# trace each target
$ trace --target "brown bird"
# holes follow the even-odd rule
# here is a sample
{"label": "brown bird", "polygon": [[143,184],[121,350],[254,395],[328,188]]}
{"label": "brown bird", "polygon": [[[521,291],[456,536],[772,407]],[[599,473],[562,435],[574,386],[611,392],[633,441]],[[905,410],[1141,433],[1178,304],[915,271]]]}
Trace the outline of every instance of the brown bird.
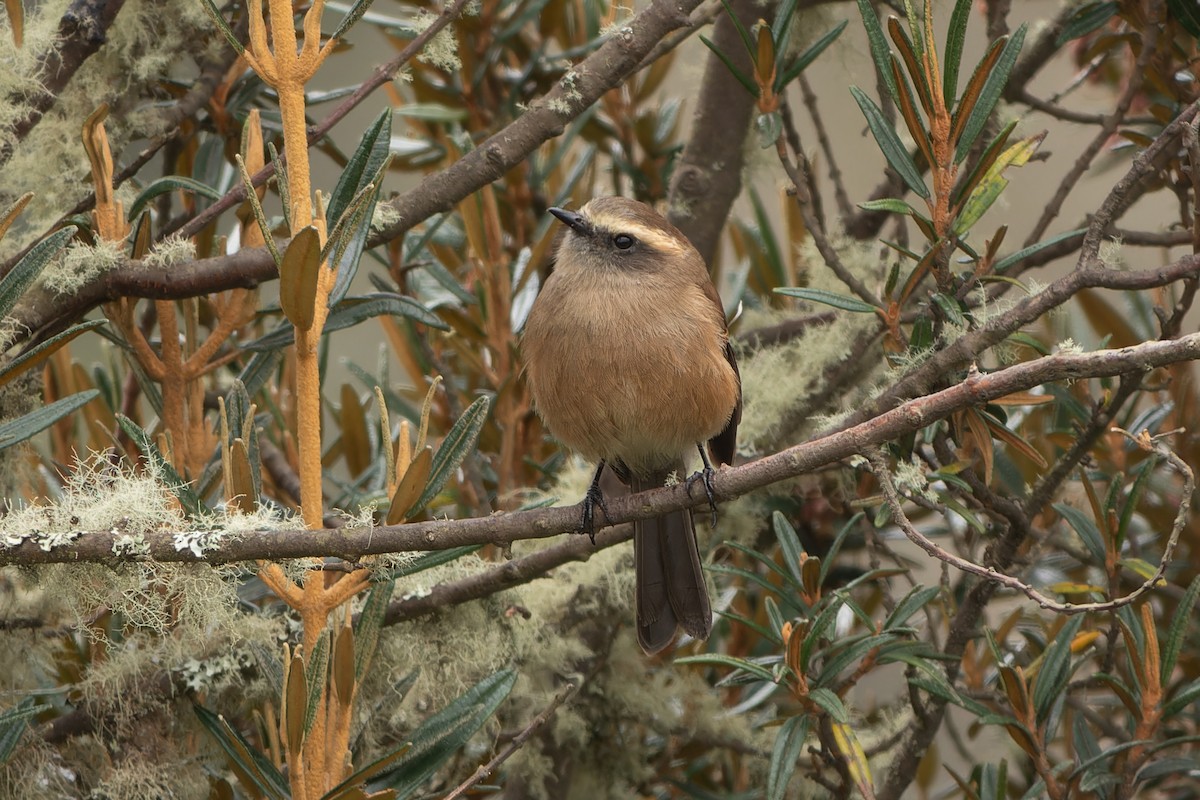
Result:
{"label": "brown bird", "polygon": [[[584,503],[582,530],[594,534],[594,506],[605,507],[599,483],[605,464],[635,492],[663,486],[671,474],[682,474],[690,449],[698,446],[705,470],[687,481],[702,478],[715,514],[705,442],[717,463],[732,463],[741,411],[741,384],[721,302],[702,257],[679,230],[647,205],[621,197],[600,197],[589,202],[577,213],[553,207],[550,212],[568,227],[558,245],[556,265],[532,307],[524,329],[522,347],[535,406],[550,432],[562,443],[599,465]],[[698,639],[708,638],[713,620],[689,509],[635,522],[637,638],[645,653],[659,652],[673,640],[677,626]]]}

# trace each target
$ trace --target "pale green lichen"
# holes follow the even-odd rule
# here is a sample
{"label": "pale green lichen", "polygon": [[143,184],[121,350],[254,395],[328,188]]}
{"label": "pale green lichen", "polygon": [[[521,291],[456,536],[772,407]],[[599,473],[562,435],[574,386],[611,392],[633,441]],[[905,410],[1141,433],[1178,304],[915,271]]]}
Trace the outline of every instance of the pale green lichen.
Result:
{"label": "pale green lichen", "polygon": [[1061,355],[1078,355],[1084,352],[1083,347],[1071,338],[1067,338],[1058,343],[1056,350],[1056,354]]}
{"label": "pale green lichen", "polygon": [[[463,67],[458,54],[458,44],[451,27],[447,26],[440,31],[428,42],[417,59],[447,72],[457,72]],[[424,31],[438,19],[438,15],[426,9],[420,9],[414,17],[412,24],[413,29],[419,33]]]}
{"label": "pale green lichen", "polygon": [[1125,258],[1123,241],[1118,237],[1102,240],[1098,249],[1098,259],[1101,266],[1107,269],[1120,270],[1127,268],[1127,263]]}
{"label": "pale green lichen", "polygon": [[185,263],[194,260],[196,253],[195,243],[192,239],[178,236],[170,236],[155,245],[147,254],[143,260],[144,266],[151,268],[167,268],[177,264]]}
{"label": "pale green lichen", "polygon": [[104,273],[115,268],[124,262],[124,254],[121,244],[99,239],[94,245],[88,245],[77,242],[72,243],[42,274],[41,281],[46,288],[58,295],[72,295]]}
{"label": "pale green lichen", "polygon": [[932,502],[936,502],[936,494],[930,489],[923,464],[915,454],[910,462],[898,461],[895,467],[893,478],[896,486],[901,492],[910,496],[919,496]]}
{"label": "pale green lichen", "polygon": [[31,190],[35,197],[0,247],[0,258],[14,253],[43,232],[91,189],[90,166],[80,138],[83,120],[105,101],[114,109],[105,124],[113,152],[118,154],[132,138],[157,136],[173,121],[154,100],[162,78],[191,55],[202,57],[215,43],[207,33],[212,28],[201,4],[190,0],[126,0],[106,34],[105,44],[83,63],[40,120],[19,143],[14,136],[17,123],[26,118],[43,79],[39,56],[47,51],[57,34],[58,23],[69,5],[68,0],[49,0],[27,6],[25,44],[21,49],[9,47],[0,58],[0,94],[10,101],[0,105],[0,149],[12,148],[11,158],[0,169],[0,203]]}

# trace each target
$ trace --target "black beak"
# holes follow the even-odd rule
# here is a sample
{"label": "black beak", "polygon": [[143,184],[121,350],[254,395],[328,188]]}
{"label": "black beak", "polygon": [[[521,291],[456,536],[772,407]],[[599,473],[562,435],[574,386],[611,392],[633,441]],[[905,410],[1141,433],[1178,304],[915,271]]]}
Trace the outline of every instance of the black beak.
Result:
{"label": "black beak", "polygon": [[548,211],[559,220],[580,235],[589,236],[594,232],[591,224],[581,214],[552,206]]}

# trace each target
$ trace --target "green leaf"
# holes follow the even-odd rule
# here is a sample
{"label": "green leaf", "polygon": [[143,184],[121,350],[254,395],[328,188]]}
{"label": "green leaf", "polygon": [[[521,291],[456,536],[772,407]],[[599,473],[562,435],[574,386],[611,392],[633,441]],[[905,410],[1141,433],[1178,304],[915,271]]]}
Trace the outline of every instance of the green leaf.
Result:
{"label": "green leaf", "polygon": [[1071,646],[1079,631],[1085,618],[1081,614],[1070,618],[1043,652],[1041,667],[1037,673],[1032,699],[1038,722],[1045,723],[1056,701],[1064,695],[1071,672],[1070,664]]}
{"label": "green leaf", "polygon": [[843,310],[860,313],[874,313],[876,307],[856,298],[829,291],[804,287],[781,287],[774,289],[775,293],[829,305]]}
{"label": "green leaf", "polygon": [[347,12],[331,36],[332,39],[341,39],[345,34],[366,12],[374,1],[372,0],[357,0]]}
{"label": "green leaf", "polygon": [[788,784],[794,772],[808,732],[810,721],[809,716],[793,716],[786,720],[777,733],[772,751],[767,780],[767,800],[783,800],[786,796]]}
{"label": "green leaf", "polygon": [[872,56],[878,76],[881,76],[893,100],[898,102],[898,91],[891,68],[891,51],[876,12],[868,0],[856,0],[867,35]]}
{"label": "green leaf", "polygon": [[[1093,32],[1106,24],[1119,10],[1119,2],[1087,2],[1076,8],[1066,20],[1056,40],[1056,45],[1060,48],[1068,42]],[[1194,0],[1168,0],[1168,7],[1182,6],[1200,22],[1200,15]],[[1200,36],[1200,24],[1193,30],[1188,30],[1194,36]],[[1180,18],[1181,24],[1187,25]]]}
{"label": "green leaf", "polygon": [[909,153],[900,140],[898,136],[877,105],[857,87],[851,86],[850,91],[863,114],[874,137],[889,164],[912,190],[924,199],[930,199],[930,193]]}
{"label": "green leaf", "polygon": [[222,196],[221,192],[199,181],[183,176],[168,175],[155,180],[145,187],[137,196],[133,202],[127,214],[127,220],[132,221],[137,217],[149,202],[159,195],[176,190],[180,190],[200,195],[214,201],[219,200]]}
{"label": "green leaf", "polygon": [[772,526],[781,549],[786,568],[798,585],[802,580],[800,564],[804,549],[793,527],[780,511],[774,511],[772,515]]}
{"label": "green leaf", "polygon": [[356,681],[361,681],[377,646],[379,634],[382,629],[395,584],[395,580],[385,580],[373,584],[362,610],[354,624],[355,644],[355,673]]}
{"label": "green leaf", "polygon": [[1018,120],[1011,120],[993,139],[973,167],[971,172],[964,180],[960,180],[953,190],[951,197],[951,204],[956,206],[964,195],[969,196],[992,167],[1017,124]]}
{"label": "green leaf", "polygon": [[1168,633],[1162,648],[1160,679],[1163,686],[1168,685],[1179,654],[1182,648],[1189,624],[1193,618],[1193,610],[1200,592],[1200,576],[1196,576],[1190,585],[1174,611]]}
{"label": "green leaf", "polygon": [[26,351],[0,369],[0,386],[4,385],[25,371],[41,363],[58,349],[71,341],[82,333],[107,325],[107,319],[89,321],[74,325],[49,339]]}
{"label": "green leaf", "polygon": [[481,549],[482,545],[469,545],[459,547],[423,553],[411,561],[405,563],[387,572],[388,579],[392,580],[413,575],[444,564],[452,562]]}
{"label": "green leaf", "polygon": [[1010,73],[1021,50],[1028,26],[1023,23],[1008,39],[973,108],[965,124],[955,152],[955,162],[960,163],[966,158],[975,140],[983,130],[990,115],[1002,93]]}
{"label": "green leaf", "polygon": [[[797,57],[779,76],[776,81],[775,91],[780,92],[805,69],[838,38],[848,24],[848,19],[833,28]],[[778,47],[780,58],[787,48]]]}
{"label": "green leaf", "polygon": [[36,279],[49,261],[58,253],[76,233],[77,229],[72,226],[67,226],[55,232],[32,247],[0,281],[0,319],[7,317],[17,303],[19,299]]}
{"label": "green leaf", "polygon": [[971,0],[957,0],[951,16],[946,39],[943,76],[943,89],[946,107],[953,108],[957,97],[957,81],[969,18],[972,4]]}
{"label": "green leaf", "polygon": [[757,84],[737,67],[728,56],[718,49],[714,43],[703,35],[699,35],[699,39],[720,59],[735,78],[756,98],[759,96],[759,90]]}
{"label": "green leaf", "polygon": [[388,160],[391,134],[391,108],[385,108],[363,134],[359,144],[343,171],[326,207],[327,230],[333,231],[343,224],[342,220],[355,201],[373,183],[375,188],[361,210],[357,224],[346,227],[347,245],[338,257],[330,262],[330,267],[336,271],[335,283],[330,296],[330,305],[335,306],[346,294],[357,270],[368,235],[381,181],[381,171]]}
{"label": "green leaf", "polygon": [[683,657],[675,659],[673,663],[677,665],[697,665],[729,667],[737,671],[744,672],[761,680],[774,682],[775,678],[771,670],[753,661],[741,658],[714,653]]}
{"label": "green leaf", "polygon": [[822,558],[820,567],[819,580],[820,585],[824,586],[830,570],[850,532],[857,527],[865,515],[861,511],[854,514],[842,527],[835,536],[832,542]]}
{"label": "green leaf", "polygon": [[1164,719],[1169,719],[1190,706],[1200,699],[1200,678],[1185,686],[1163,705],[1162,712]]}
{"label": "green leaf", "polygon": [[1098,564],[1103,564],[1105,560],[1105,546],[1100,532],[1094,520],[1078,509],[1065,504],[1057,503],[1052,506],[1064,518],[1080,537],[1085,546]]}
{"label": "green leaf", "polygon": [[305,736],[310,732],[315,719],[322,694],[327,685],[328,667],[331,633],[327,628],[317,640],[314,650],[305,661],[305,673],[307,692],[303,731]]}
{"label": "green leaf", "polygon": [[1004,177],[1005,170],[1011,166],[1021,167],[1035,154],[1046,134],[1044,130],[1042,133],[1017,141],[1005,149],[978,180],[978,184],[967,199],[962,210],[954,222],[952,229],[956,234],[961,236],[967,232],[995,202],[1008,184],[1008,180]]}
{"label": "green leaf", "polygon": [[1074,237],[1082,237],[1087,228],[1080,228],[1061,233],[1011,254],[996,262],[993,268],[995,272],[1001,273],[1023,260],[1054,245]]}
{"label": "green leaf", "polygon": [[[278,250],[270,224],[266,217],[253,182],[253,178],[246,167],[242,157],[239,153],[235,158],[235,162],[238,168],[247,202],[250,206],[256,222],[264,239],[265,246],[271,254],[277,268],[282,272],[283,268],[283,257]],[[276,170],[280,166],[276,164]],[[311,224],[308,228],[312,228]]]}
{"label": "green leaf", "polygon": [[195,703],[192,708],[202,725],[216,741],[223,751],[240,779],[249,780],[251,785],[246,787],[271,800],[288,800],[291,796],[289,784],[266,756],[258,751],[222,717]]}
{"label": "green leaf", "polygon": [[0,714],[0,765],[7,763],[27,728],[29,720],[38,713],[41,709],[35,705],[34,697],[25,697],[15,706]]}
{"label": "green leaf", "polygon": [[116,418],[120,426],[144,455],[147,461],[179,501],[187,517],[193,519],[203,516],[206,510],[203,502],[169,462],[165,458],[162,453],[144,429],[127,416],[117,413]]}
{"label": "green leaf", "polygon": [[735,12],[728,0],[720,0],[726,13],[735,27],[746,49],[752,60],[755,58],[757,51],[757,44],[755,39],[745,27]]}
{"label": "green leaf", "polygon": [[25,441],[76,410],[100,395],[98,389],[89,389],[38,408],[14,420],[0,424],[0,451]]}
{"label": "green leaf", "polygon": [[899,213],[908,215],[916,213],[915,209],[908,203],[902,199],[892,198],[885,198],[875,200],[865,201],[858,203],[858,207],[870,211],[884,211],[894,213]]}
{"label": "green leaf", "polygon": [[811,691],[809,697],[814,703],[831,716],[834,721],[844,724],[849,724],[849,714],[841,700],[834,692],[827,688],[819,688]]}
{"label": "green leaf", "polygon": [[285,224],[290,231],[291,227],[290,213],[290,193],[286,170],[273,143],[268,141],[266,145],[274,171],[273,177],[280,199],[283,217]]}
{"label": "green leaf", "polygon": [[466,409],[451,427],[441,445],[433,455],[433,465],[429,471],[429,482],[408,513],[410,517],[430,503],[438,494],[462,461],[475,450],[475,442],[479,440],[479,434],[487,420],[488,410],[491,404],[487,397],[480,397]]}
{"label": "green leaf", "polygon": [[883,625],[883,630],[887,631],[903,625],[916,613],[940,594],[941,587],[937,585],[926,587],[917,584],[902,599],[888,616]]}
{"label": "green leaf", "polygon": [[202,4],[204,9],[229,44],[239,55],[244,53],[244,48],[222,16],[212,0],[202,0]]}
{"label": "green leaf", "polygon": [[759,194],[752,186],[748,190],[755,216],[755,226],[753,230],[762,244],[763,256],[773,275],[773,282],[782,283],[786,278],[788,271],[785,266],[783,252],[776,237],[772,224],[771,219]]}
{"label": "green leaf", "polygon": [[414,793],[478,731],[510,692],[517,678],[517,673],[507,667],[485,678],[454,701],[442,711],[429,718],[409,736],[414,745],[404,756],[398,764],[368,785],[370,792],[388,788],[395,789],[397,800],[403,800]]}
{"label": "green leaf", "polygon": [[[411,298],[402,295],[379,293],[346,298],[332,310],[322,331],[323,335],[356,325],[367,319],[384,315],[407,317],[440,330],[448,330],[449,326],[422,305]],[[255,351],[278,350],[291,344],[294,340],[293,326],[285,324],[258,339],[243,345],[243,349]]]}

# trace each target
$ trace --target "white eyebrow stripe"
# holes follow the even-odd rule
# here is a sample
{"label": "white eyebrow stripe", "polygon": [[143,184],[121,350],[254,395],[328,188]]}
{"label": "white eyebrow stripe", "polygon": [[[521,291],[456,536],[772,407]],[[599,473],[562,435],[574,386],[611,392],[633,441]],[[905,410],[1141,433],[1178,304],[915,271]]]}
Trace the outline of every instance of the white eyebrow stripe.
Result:
{"label": "white eyebrow stripe", "polygon": [[655,228],[649,227],[630,220],[604,214],[590,216],[590,220],[594,226],[609,232],[614,235],[621,233],[628,234],[645,243],[654,249],[665,252],[682,252],[685,248],[677,239]]}

